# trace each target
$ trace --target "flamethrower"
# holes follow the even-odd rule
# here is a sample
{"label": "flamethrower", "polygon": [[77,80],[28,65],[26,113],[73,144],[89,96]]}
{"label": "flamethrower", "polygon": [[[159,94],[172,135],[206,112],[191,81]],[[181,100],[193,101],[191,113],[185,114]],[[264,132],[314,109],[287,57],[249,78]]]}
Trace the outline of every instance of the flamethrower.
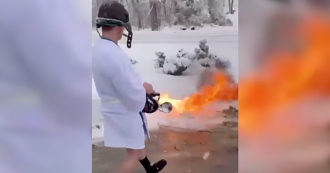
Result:
{"label": "flamethrower", "polygon": [[145,108],[144,106],[143,112],[148,113],[153,113],[157,111],[158,110],[165,113],[169,113],[171,112],[173,107],[171,103],[169,102],[164,102],[160,104],[159,102],[160,98],[160,93],[157,93],[153,94],[147,94]]}

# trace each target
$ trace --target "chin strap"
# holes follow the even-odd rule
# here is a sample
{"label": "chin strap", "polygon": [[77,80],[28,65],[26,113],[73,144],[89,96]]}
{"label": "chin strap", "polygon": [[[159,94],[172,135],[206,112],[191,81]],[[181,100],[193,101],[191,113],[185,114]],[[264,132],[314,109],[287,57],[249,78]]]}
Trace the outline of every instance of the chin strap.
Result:
{"label": "chin strap", "polygon": [[98,29],[98,27],[96,27],[96,30],[100,38],[101,37],[102,37]]}
{"label": "chin strap", "polygon": [[130,48],[131,48],[132,40],[133,33],[131,32],[129,32],[127,38],[127,47]]}

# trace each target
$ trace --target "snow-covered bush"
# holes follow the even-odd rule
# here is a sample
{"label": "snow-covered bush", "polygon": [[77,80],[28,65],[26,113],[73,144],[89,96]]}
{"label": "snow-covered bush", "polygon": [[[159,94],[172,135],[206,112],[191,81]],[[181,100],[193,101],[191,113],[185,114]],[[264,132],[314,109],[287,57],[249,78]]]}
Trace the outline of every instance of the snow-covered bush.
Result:
{"label": "snow-covered bush", "polygon": [[191,64],[192,60],[191,62],[190,56],[191,57],[188,52],[187,52],[182,49],[180,49],[176,55],[176,58],[168,59],[165,60],[163,68],[163,72],[167,74],[174,75],[182,75],[184,71],[188,69],[188,68]]}
{"label": "snow-covered bush", "polygon": [[169,59],[171,60],[166,60],[164,65],[163,72],[167,74],[179,76],[179,75],[183,75],[182,74],[186,69],[187,71],[188,66],[183,66],[178,63],[175,59]]}
{"label": "snow-covered bush", "polygon": [[218,69],[222,69],[222,70],[226,69],[229,65],[229,62],[227,61],[222,61],[217,55],[210,53],[209,52],[209,47],[207,44],[207,40],[204,39],[199,42],[199,48],[196,48],[195,51],[195,55],[194,59],[196,59],[201,66],[206,67],[211,67],[213,66],[217,68]]}
{"label": "snow-covered bush", "polygon": [[198,61],[201,66],[206,67],[210,67],[214,65],[214,60],[208,57],[207,58],[199,59]]}
{"label": "snow-covered bush", "polygon": [[157,52],[155,53],[157,57],[157,59],[155,61],[155,67],[158,68],[163,68],[163,67],[165,60],[166,56],[165,56],[164,52]]}
{"label": "snow-covered bush", "polygon": [[170,58],[166,58],[165,54],[162,52],[157,52],[156,54],[158,58],[156,60],[155,67],[158,68],[162,68],[162,70],[165,74],[176,75],[182,75],[184,71],[186,71],[189,67],[190,66],[192,61],[191,59],[191,55],[187,52],[182,49],[180,49],[176,55],[175,57]]}
{"label": "snow-covered bush", "polygon": [[207,44],[207,40],[201,40],[199,43],[199,48],[196,48],[195,51],[195,59],[204,67],[208,67],[212,66],[214,62],[213,59],[214,56],[209,54],[209,46]]}
{"label": "snow-covered bush", "polygon": [[209,47],[207,44],[207,40],[201,40],[199,43],[199,47],[194,50],[195,54],[191,54],[182,49],[179,50],[176,55],[172,56],[169,57],[171,58],[166,57],[164,52],[156,52],[157,59],[155,59],[155,68],[160,69],[166,74],[175,75],[182,75],[184,71],[185,71],[190,67],[193,62],[198,62],[201,66],[206,67],[213,67],[220,70],[226,70],[229,66],[230,65],[229,61],[224,61],[220,59],[217,55],[210,53],[209,52]]}

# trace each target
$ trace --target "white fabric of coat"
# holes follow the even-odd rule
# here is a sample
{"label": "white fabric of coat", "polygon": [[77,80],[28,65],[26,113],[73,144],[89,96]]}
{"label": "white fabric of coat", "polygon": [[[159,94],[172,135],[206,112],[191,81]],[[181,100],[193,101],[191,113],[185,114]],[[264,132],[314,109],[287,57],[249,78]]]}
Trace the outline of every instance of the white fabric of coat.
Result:
{"label": "white fabric of coat", "polygon": [[29,1],[0,1],[0,173],[92,173],[92,168],[91,97],[92,88],[90,84],[92,75],[91,56],[92,52],[90,32],[92,28],[90,22],[90,15],[86,15],[86,18],[81,18],[84,14],[79,12],[81,6],[77,6],[76,2],[88,6],[88,2],[64,0],[49,1],[39,0]]}
{"label": "white fabric of coat", "polygon": [[146,100],[146,92],[143,86],[143,82],[133,68],[129,58],[118,45],[111,40],[101,38],[96,41],[93,50],[93,76],[96,89],[101,100],[100,110],[104,118],[104,145],[109,147],[120,148],[141,149],[145,148],[145,140],[148,136],[148,133],[146,123],[146,118],[144,114],[140,112],[144,108]]}

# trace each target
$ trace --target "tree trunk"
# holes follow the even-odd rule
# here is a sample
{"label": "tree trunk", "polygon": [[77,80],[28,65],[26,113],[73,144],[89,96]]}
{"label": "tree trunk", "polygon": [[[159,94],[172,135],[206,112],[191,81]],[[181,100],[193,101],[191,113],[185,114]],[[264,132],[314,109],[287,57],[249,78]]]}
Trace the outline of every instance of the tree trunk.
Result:
{"label": "tree trunk", "polygon": [[164,20],[167,21],[167,13],[166,9],[167,11],[166,6],[166,0],[161,1],[163,2],[164,18]]}
{"label": "tree trunk", "polygon": [[213,9],[215,5],[214,0],[208,0],[208,9],[211,21],[211,22],[215,22],[215,18],[214,13],[212,9],[212,7]]}
{"label": "tree trunk", "polygon": [[160,30],[159,29],[158,15],[157,17],[158,13],[157,6],[157,1],[153,0],[151,0],[150,3],[150,8],[152,8],[150,15],[152,16],[150,16],[151,22],[151,27],[152,31]]}
{"label": "tree trunk", "polygon": [[139,5],[135,8],[137,8],[138,16],[138,28],[141,29],[142,29],[142,16],[140,6],[140,2],[141,1],[137,0],[137,5]]}
{"label": "tree trunk", "polygon": [[234,13],[233,6],[234,0],[228,0],[229,2],[229,13],[232,14]]}
{"label": "tree trunk", "polygon": [[139,6],[140,4],[139,5],[139,0],[132,0],[132,4],[135,16],[137,20],[138,29],[141,29],[142,27],[141,14]]}

